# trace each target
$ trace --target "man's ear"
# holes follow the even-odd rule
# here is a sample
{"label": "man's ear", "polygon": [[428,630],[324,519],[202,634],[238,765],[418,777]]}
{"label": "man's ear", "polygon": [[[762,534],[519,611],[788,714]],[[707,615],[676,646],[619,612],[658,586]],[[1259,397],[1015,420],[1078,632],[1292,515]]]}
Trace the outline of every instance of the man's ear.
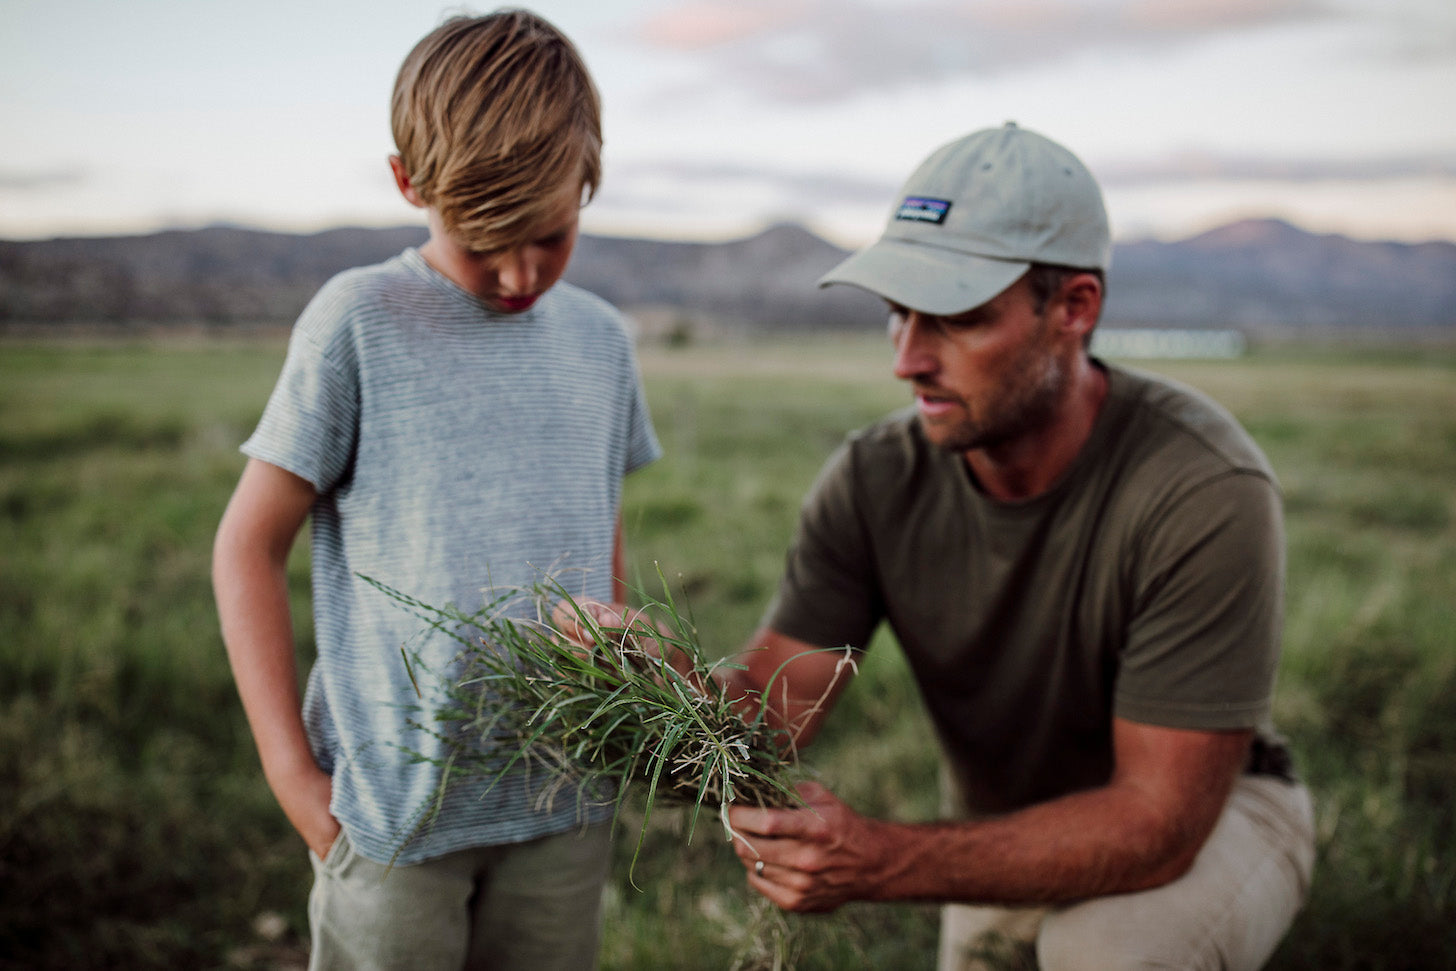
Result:
{"label": "man's ear", "polygon": [[413,186],[408,172],[405,168],[401,157],[397,154],[389,156],[388,160],[397,188],[405,200],[417,208],[425,208],[425,204]]}
{"label": "man's ear", "polygon": [[1079,273],[1064,281],[1061,295],[1066,313],[1063,326],[1084,341],[1095,327],[1100,316],[1102,299],[1102,285],[1097,276],[1090,273]]}

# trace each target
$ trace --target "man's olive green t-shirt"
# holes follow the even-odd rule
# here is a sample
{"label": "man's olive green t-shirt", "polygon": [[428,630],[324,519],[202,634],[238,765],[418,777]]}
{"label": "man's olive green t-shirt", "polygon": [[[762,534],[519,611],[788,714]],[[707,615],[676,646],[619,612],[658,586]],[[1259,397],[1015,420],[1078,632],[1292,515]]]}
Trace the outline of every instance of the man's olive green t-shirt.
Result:
{"label": "man's olive green t-shirt", "polygon": [[1280,495],[1267,459],[1231,415],[1200,393],[1160,378],[1108,366],[1109,394],[1077,459],[1051,491],[1026,501],[998,503],[979,492],[963,456],[929,444],[912,413],[900,413],[851,436],[829,461],[805,503],[778,595],[766,614],[766,627],[815,645],[865,647],[881,621],[888,622],[909,661],[969,809],[1002,812],[1106,782],[1112,769],[1111,718],[1162,726],[1206,730],[1255,728],[1267,735],[1281,627],[1284,554]]}

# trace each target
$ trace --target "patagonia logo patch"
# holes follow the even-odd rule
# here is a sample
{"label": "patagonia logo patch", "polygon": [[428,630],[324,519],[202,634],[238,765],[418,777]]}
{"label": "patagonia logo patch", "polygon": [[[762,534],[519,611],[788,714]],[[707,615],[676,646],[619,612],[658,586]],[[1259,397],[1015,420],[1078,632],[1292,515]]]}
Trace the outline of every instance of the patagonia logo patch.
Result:
{"label": "patagonia logo patch", "polygon": [[938,224],[943,223],[951,206],[950,200],[911,196],[904,199],[895,216],[896,221],[907,221]]}

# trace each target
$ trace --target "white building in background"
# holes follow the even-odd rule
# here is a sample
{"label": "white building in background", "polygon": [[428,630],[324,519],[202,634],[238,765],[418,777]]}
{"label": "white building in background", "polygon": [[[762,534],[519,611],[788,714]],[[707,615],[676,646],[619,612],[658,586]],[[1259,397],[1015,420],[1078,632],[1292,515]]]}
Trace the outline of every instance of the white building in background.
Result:
{"label": "white building in background", "polygon": [[1118,329],[1099,329],[1094,332],[1091,351],[1095,356],[1112,358],[1171,359],[1225,359],[1236,358],[1244,354],[1247,348],[1247,343],[1242,333],[1232,330]]}

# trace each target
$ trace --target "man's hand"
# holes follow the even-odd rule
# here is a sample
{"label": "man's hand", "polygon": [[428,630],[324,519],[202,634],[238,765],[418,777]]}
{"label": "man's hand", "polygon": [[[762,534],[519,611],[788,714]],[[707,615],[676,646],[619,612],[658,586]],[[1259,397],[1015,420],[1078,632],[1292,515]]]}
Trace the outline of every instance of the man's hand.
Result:
{"label": "man's hand", "polygon": [[1247,756],[1250,731],[1209,732],[1163,728],[1114,719],[1114,745],[1118,760],[1110,782],[995,817],[910,824],[861,817],[818,785],[800,788],[808,807],[798,810],[731,809],[730,823],[738,833],[735,850],[749,872],[750,885],[783,909],[808,912],[829,911],[850,900],[910,900],[1008,905],[1053,904],[1155,888],[1185,874],[1215,824]]}
{"label": "man's hand", "polygon": [[730,808],[729,821],[736,834],[735,851],[747,870],[749,885],[784,910],[809,913],[829,912],[852,900],[873,899],[891,858],[888,825],[859,815],[821,785],[806,782],[798,788],[806,807],[793,809]]}

